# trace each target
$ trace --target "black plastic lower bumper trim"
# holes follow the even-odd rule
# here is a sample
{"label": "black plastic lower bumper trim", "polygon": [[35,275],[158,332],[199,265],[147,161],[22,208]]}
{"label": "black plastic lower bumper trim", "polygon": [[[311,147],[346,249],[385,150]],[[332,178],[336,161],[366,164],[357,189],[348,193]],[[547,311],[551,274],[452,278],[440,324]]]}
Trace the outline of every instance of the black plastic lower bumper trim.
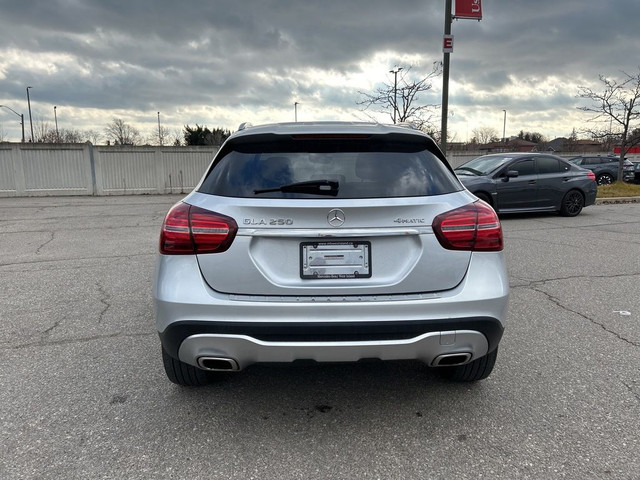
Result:
{"label": "black plastic lower bumper trim", "polygon": [[409,339],[433,331],[471,330],[480,332],[487,338],[490,353],[497,347],[503,334],[504,328],[499,320],[488,317],[473,317],[475,318],[435,320],[368,322],[309,322],[291,323],[281,322],[275,323],[253,322],[185,321],[172,323],[163,332],[159,332],[161,342],[166,352],[177,359],[181,343],[189,336],[201,334],[229,334],[244,335],[264,341],[279,342],[323,342],[392,340]]}

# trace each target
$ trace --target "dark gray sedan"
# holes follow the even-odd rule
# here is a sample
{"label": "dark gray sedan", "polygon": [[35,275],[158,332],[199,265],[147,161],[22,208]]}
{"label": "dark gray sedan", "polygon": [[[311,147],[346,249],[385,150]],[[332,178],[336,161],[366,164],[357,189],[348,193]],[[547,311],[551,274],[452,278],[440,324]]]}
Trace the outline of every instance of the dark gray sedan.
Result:
{"label": "dark gray sedan", "polygon": [[597,186],[593,172],[574,165],[557,156],[546,154],[522,153],[501,153],[478,157],[455,169],[456,174],[468,190],[489,204],[499,213],[533,212],[556,211],[565,216],[574,216],[579,214],[583,207],[595,204]]}

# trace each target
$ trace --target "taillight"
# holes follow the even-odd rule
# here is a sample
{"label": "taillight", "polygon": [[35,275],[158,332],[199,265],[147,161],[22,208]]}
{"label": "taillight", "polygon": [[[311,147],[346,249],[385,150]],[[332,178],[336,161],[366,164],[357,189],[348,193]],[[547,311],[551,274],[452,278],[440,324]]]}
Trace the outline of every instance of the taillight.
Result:
{"label": "taillight", "polygon": [[459,208],[446,212],[435,217],[432,225],[434,232],[440,243],[444,248],[452,250],[485,251],[499,251],[503,249],[503,238],[501,225],[497,215],[493,209],[484,202],[478,201]]}
{"label": "taillight", "polygon": [[219,253],[226,251],[233,241],[237,232],[237,224],[232,218],[184,203],[175,204],[167,214],[162,226],[160,238],[160,252],[168,255],[185,254]]}
{"label": "taillight", "polygon": [[594,181],[596,180],[596,178],[594,172],[590,171],[588,171],[587,176],[590,179]]}

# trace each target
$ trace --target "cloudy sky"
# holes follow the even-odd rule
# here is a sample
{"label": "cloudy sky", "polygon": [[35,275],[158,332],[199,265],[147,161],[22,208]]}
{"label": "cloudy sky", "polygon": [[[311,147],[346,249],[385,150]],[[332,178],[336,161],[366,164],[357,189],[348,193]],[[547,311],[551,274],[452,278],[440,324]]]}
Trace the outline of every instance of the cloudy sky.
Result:
{"label": "cloudy sky", "polygon": [[[357,104],[361,93],[394,81],[389,71],[395,66],[412,67],[410,75],[425,76],[441,58],[445,0],[211,0],[207,1],[171,0],[0,0],[0,103],[24,114],[28,140],[29,130],[26,87],[30,85],[33,124],[54,123],[54,105],[60,128],[102,131],[114,116],[138,128],[147,137],[157,130],[158,114],[164,127],[178,133],[185,124],[236,129],[240,122],[262,123],[294,120],[294,102],[298,102],[298,120],[368,120]],[[506,135],[516,135],[520,130],[540,132],[551,138],[582,128],[587,117],[576,108],[584,102],[576,98],[578,85],[597,86],[598,74],[617,76],[622,71],[636,74],[640,60],[640,0],[483,0],[483,21],[463,20],[453,22],[455,49],[451,57],[450,109],[449,128],[460,142],[469,139],[475,128],[490,127],[502,134],[504,109],[507,113]],[[0,108],[0,132],[7,141],[20,140],[19,117],[6,109]],[[430,93],[422,96],[423,103],[440,104],[442,79],[437,77]],[[377,121],[390,122],[388,116],[370,112]]]}

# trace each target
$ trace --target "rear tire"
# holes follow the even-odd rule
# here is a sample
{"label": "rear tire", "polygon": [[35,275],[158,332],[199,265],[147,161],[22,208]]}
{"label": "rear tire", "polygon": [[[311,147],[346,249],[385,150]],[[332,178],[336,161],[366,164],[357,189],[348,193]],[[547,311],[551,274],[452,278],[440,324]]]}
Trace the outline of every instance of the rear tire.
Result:
{"label": "rear tire", "polygon": [[198,368],[174,358],[168,354],[164,348],[162,348],[162,356],[165,373],[170,381],[178,385],[190,387],[194,387],[207,385],[211,383],[213,379],[213,375],[209,372]]}
{"label": "rear tire", "polygon": [[475,360],[467,364],[453,367],[447,367],[437,368],[437,370],[443,377],[453,381],[464,382],[472,382],[481,380],[487,378],[491,373],[494,367],[497,357],[498,350],[497,348],[486,355]]}
{"label": "rear tire", "polygon": [[575,216],[579,214],[583,208],[585,202],[583,194],[577,190],[571,190],[566,193],[562,200],[561,208],[560,213],[563,216],[571,217]]}
{"label": "rear tire", "polygon": [[614,182],[614,178],[611,174],[607,173],[602,173],[604,174],[600,174],[597,178],[597,184],[600,185],[608,185]]}

